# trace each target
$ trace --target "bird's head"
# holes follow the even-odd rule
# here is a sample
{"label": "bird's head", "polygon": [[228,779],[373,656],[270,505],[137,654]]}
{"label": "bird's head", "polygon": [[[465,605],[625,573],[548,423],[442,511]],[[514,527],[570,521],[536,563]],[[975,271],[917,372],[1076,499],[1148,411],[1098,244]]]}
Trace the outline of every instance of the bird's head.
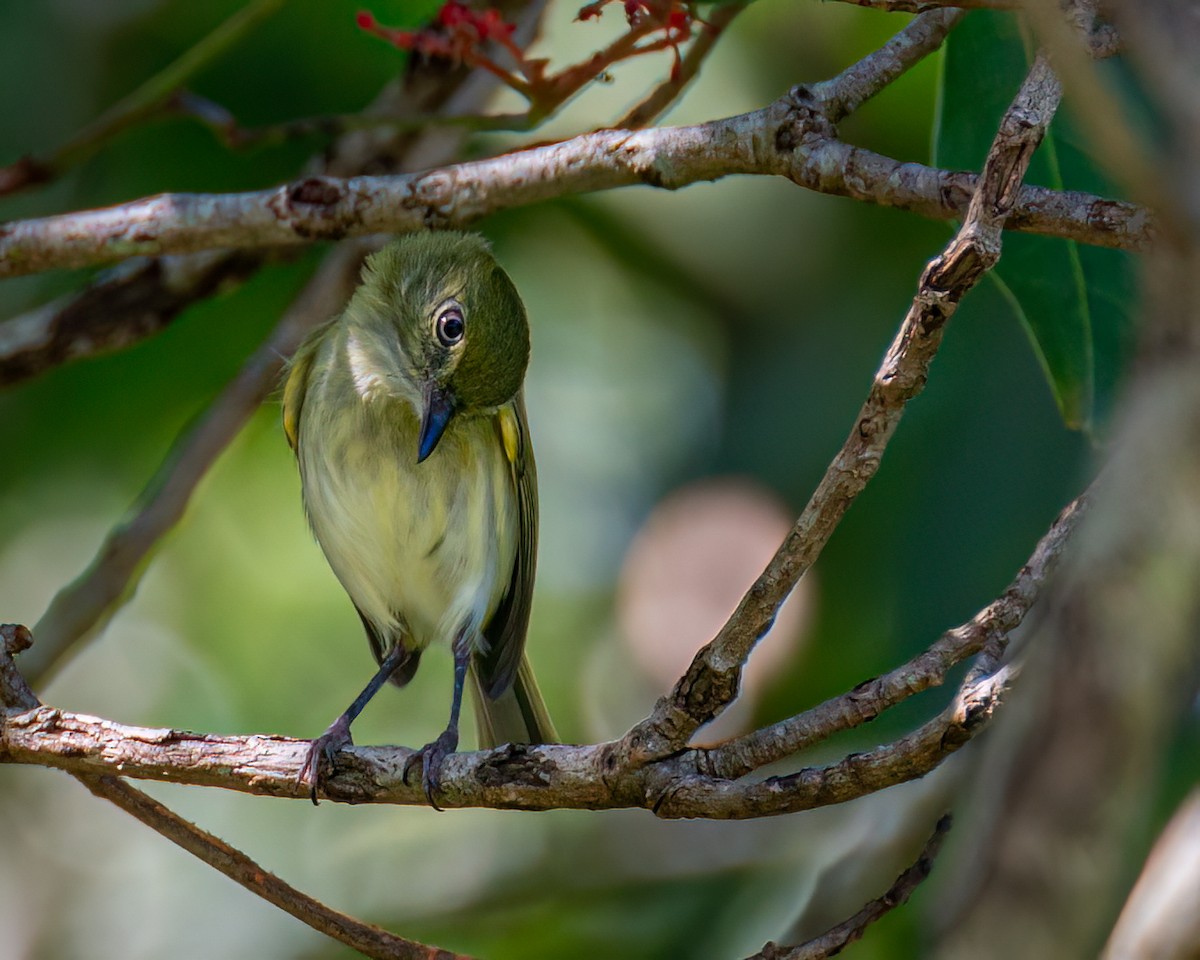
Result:
{"label": "bird's head", "polygon": [[370,383],[412,404],[421,424],[416,458],[421,462],[433,452],[453,417],[493,409],[511,400],[521,388],[529,358],[529,331],[525,309],[512,282],[495,260],[486,242],[477,235],[453,232],[431,232],[406,235],[367,258],[363,280],[347,312],[353,323],[349,341],[351,369],[356,382]]}

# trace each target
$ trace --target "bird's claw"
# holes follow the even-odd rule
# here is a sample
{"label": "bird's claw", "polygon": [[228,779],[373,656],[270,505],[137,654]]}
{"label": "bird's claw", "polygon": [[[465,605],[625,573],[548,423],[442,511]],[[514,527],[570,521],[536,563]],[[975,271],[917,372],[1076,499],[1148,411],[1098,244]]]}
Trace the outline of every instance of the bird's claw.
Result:
{"label": "bird's claw", "polygon": [[308,785],[310,789],[310,797],[314,805],[318,805],[318,791],[321,785],[321,776],[322,762],[332,769],[335,755],[347,746],[353,745],[349,723],[345,716],[338,718],[322,735],[311,742],[306,758],[297,779],[301,786]]}
{"label": "bird's claw", "polygon": [[446,757],[456,751],[458,744],[458,732],[453,729],[447,729],[436,739],[413,753],[405,763],[403,777],[405,783],[409,783],[409,773],[419,763],[422,769],[421,779],[423,790],[430,805],[436,810],[442,810],[433,797],[441,786],[441,766]]}

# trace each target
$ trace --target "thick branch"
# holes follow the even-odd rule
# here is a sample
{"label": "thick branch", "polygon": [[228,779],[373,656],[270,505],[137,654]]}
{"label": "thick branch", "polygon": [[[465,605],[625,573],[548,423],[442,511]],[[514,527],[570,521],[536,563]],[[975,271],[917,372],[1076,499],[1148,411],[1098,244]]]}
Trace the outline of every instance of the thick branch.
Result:
{"label": "thick branch", "polygon": [[[879,202],[946,219],[961,217],[977,181],[972,177],[894,161],[842,144],[803,87],[795,97],[790,95],[759,111],[698,125],[637,131],[600,131],[563,142],[411,175],[341,179],[315,176],[274,189],[240,194],[166,194],[104,209],[0,225],[0,277],[97,264],[117,258],[227,247],[288,246],[351,235],[467,226],[488,214],[553,198],[638,184],[673,189],[734,174],[780,175],[812,189]],[[1138,248],[1150,242],[1152,227],[1149,213],[1138,205],[1041,188],[1023,188],[1015,199],[1013,227],[1108,246]]]}
{"label": "thick branch", "polygon": [[[505,746],[491,751],[456,753],[445,759],[440,806],[525,810],[647,808],[664,818],[691,817],[738,819],[778,815],[845,802],[928,774],[983,729],[999,703],[1008,675],[1005,671],[965,690],[945,712],[903,739],[825,766],[753,783],[733,783],[702,774],[693,750],[645,767],[611,767],[612,746]],[[297,773],[307,754],[309,741],[273,736],[229,736],[130,726],[41,706],[5,716],[0,748],[0,761],[46,765],[84,776],[117,776],[225,788],[249,794],[309,799],[309,790],[298,783]],[[353,747],[339,754],[333,774],[324,784],[322,796],[340,802],[427,805],[420,782],[405,783],[404,766],[414,753],[406,747]]]}

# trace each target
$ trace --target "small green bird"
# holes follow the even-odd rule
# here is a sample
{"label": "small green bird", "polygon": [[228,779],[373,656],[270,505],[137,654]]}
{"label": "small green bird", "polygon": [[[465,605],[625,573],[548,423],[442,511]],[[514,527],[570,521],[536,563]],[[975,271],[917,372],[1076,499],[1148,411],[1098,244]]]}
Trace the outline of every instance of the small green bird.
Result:
{"label": "small green bird", "polygon": [[311,747],[300,776],[316,800],[322,764],[351,742],[350,725],[387,678],[402,687],[414,676],[422,653],[432,642],[448,642],[454,654],[454,687],[448,728],[409,761],[422,761],[422,787],[434,807],[443,758],[457,749],[459,713],[466,678],[473,680],[481,749],[503,743],[552,743],[556,737],[524,651],[535,571],[537,532],[536,477],[522,390],[530,352],[527,314],[513,284],[480,236],[445,232],[412,234],[397,240],[367,259],[362,282],[341,315],[312,333],[298,350],[288,370],[283,399],[284,430],[297,459],[306,514],[328,562],[358,610],[379,669],[362,693]]}

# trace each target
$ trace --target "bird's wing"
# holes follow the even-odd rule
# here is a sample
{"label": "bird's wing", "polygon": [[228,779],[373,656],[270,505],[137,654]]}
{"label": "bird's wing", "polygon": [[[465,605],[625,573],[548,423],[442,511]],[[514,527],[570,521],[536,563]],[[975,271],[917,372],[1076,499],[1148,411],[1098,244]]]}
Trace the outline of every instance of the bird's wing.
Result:
{"label": "bird's wing", "polygon": [[291,448],[298,456],[300,419],[308,384],[308,380],[320,341],[320,334],[324,331],[324,326],[308,336],[296,351],[288,365],[283,389],[282,412],[284,431]]}
{"label": "bird's wing", "polygon": [[514,400],[499,409],[496,423],[511,470],[517,503],[518,521],[518,545],[508,589],[495,613],[483,631],[487,650],[475,659],[483,691],[493,700],[510,686],[521,662],[530,614],[536,563],[538,526],[535,465],[522,392]]}

